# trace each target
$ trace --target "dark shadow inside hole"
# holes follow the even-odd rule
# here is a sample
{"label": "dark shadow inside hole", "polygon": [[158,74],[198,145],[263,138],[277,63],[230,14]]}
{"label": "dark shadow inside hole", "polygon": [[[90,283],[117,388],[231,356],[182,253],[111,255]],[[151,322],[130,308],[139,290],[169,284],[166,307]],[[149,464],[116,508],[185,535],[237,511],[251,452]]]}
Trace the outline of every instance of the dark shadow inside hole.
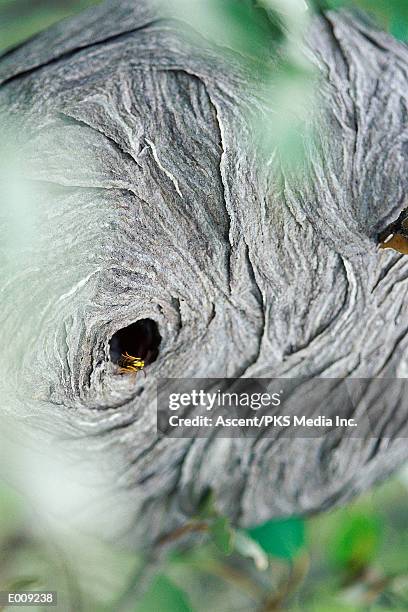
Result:
{"label": "dark shadow inside hole", "polygon": [[161,337],[158,328],[157,323],[151,319],[141,319],[130,325],[117,331],[112,337],[110,341],[110,357],[112,362],[117,364],[122,354],[126,352],[133,357],[138,357],[144,360],[147,366],[157,359]]}

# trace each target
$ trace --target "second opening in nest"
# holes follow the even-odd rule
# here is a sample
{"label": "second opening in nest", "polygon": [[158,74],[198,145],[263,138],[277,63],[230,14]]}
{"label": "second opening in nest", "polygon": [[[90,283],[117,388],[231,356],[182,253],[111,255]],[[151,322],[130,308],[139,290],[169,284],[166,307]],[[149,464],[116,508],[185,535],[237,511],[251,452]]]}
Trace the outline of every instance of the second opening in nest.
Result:
{"label": "second opening in nest", "polygon": [[396,220],[387,226],[379,235],[379,247],[382,249],[392,249],[403,254],[408,254],[408,210],[406,207]]}

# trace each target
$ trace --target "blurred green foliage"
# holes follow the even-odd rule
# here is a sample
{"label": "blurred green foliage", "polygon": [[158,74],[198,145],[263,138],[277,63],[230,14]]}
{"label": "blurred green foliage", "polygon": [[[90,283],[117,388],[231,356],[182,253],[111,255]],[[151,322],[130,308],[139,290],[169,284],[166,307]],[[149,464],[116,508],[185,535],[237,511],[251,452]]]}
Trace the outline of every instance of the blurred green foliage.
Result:
{"label": "blurred green foliage", "polygon": [[54,23],[99,2],[101,0],[0,0],[0,52],[10,47],[15,46]]}
{"label": "blurred green foliage", "polygon": [[323,10],[331,9],[350,8],[357,8],[365,11],[377,21],[378,25],[391,33],[397,38],[404,41],[408,41],[408,2],[405,0],[314,0],[314,5]]}
{"label": "blurred green foliage", "polygon": [[221,47],[225,47],[258,64],[258,69],[262,69],[262,63],[267,62],[276,46],[276,44],[284,39],[284,21],[278,13],[262,2],[255,4],[253,0],[174,0],[169,3],[164,0],[162,4],[165,12],[177,18],[187,22],[206,39]]}
{"label": "blurred green foliage", "polygon": [[185,593],[173,582],[163,575],[158,575],[152,582],[142,601],[135,608],[136,612],[150,612],[164,610],[167,612],[194,612]]}
{"label": "blurred green foliage", "polygon": [[293,516],[292,518],[278,521],[270,521],[256,527],[247,530],[248,535],[259,544],[266,553],[273,556],[285,559],[292,559],[302,549],[305,540],[304,527],[304,520]]}
{"label": "blurred green foliage", "polygon": [[354,512],[350,512],[339,521],[337,531],[333,540],[332,547],[332,557],[335,563],[341,568],[348,568],[353,572],[357,572],[367,566],[375,556],[378,550],[382,531],[380,522],[377,516],[374,516],[368,513]]}
{"label": "blurred green foliage", "polygon": [[[42,533],[33,528],[33,516],[23,496],[4,483],[0,488],[0,589],[48,588],[58,591],[64,610],[107,612],[118,610],[125,612],[226,612],[232,610],[283,610],[319,612],[395,611],[408,609],[408,473],[406,472],[341,508],[305,519],[295,517],[270,521],[252,528],[235,531],[226,519],[212,512],[204,519],[202,514],[161,543],[160,561],[150,578],[142,580],[143,567],[138,556],[123,549],[78,534],[78,539],[65,545],[55,530],[44,529]],[[79,552],[73,555],[70,547],[78,548]]]}
{"label": "blurred green foliage", "polygon": [[220,551],[226,555],[228,555],[232,553],[234,545],[234,532],[230,526],[228,520],[224,517],[217,517],[212,523],[210,527],[210,534],[215,544]]}
{"label": "blurred green foliage", "polygon": [[[281,161],[293,166],[303,159],[305,134],[304,125],[306,119],[311,117],[315,79],[314,69],[303,52],[302,38],[312,13],[304,0],[171,0],[160,0],[165,12],[175,19],[186,22],[208,42],[223,50],[229,57],[232,51],[235,60],[241,63],[249,79],[248,87],[258,95],[263,109],[249,118],[254,141],[261,156],[267,161],[278,151]],[[197,38],[198,47],[201,41]]]}

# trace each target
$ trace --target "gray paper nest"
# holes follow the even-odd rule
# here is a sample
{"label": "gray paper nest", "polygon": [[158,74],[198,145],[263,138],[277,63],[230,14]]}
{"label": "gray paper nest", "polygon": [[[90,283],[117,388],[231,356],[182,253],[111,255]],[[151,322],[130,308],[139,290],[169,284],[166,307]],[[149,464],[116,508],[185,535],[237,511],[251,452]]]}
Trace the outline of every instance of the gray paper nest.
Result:
{"label": "gray paper nest", "polygon": [[[260,164],[250,122],[260,103],[250,86],[252,76],[235,54],[181,35],[178,23],[161,15],[148,1],[107,3],[44,32],[0,59],[0,118],[28,180],[31,210],[25,211],[36,238],[30,240],[23,227],[12,241],[6,201],[1,225],[6,263],[2,297],[3,387],[13,414],[30,419],[44,436],[57,435],[74,456],[81,452],[114,477],[113,499],[127,508],[120,530],[149,541],[186,520],[211,488],[218,508],[239,524],[253,524],[276,516],[316,511],[345,499],[387,475],[408,457],[406,411],[397,381],[390,381],[389,403],[381,413],[381,436],[352,439],[335,435],[317,439],[223,439],[218,437],[174,440],[156,437],[155,387],[159,377],[403,377],[407,375],[408,259],[392,250],[378,252],[377,236],[403,209],[408,185],[408,47],[346,13],[316,17],[307,39],[321,73],[320,104],[323,126],[307,160],[311,180],[303,182],[272,164]],[[114,333],[139,320],[150,320],[162,336],[158,356],[136,380],[116,374],[108,344]]]}

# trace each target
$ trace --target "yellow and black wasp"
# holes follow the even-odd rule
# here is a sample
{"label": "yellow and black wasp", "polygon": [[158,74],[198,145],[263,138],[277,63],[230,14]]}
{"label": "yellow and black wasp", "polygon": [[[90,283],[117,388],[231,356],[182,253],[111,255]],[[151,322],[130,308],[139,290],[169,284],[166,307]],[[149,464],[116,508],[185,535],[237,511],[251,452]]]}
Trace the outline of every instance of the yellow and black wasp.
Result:
{"label": "yellow and black wasp", "polygon": [[127,352],[123,352],[118,362],[119,368],[120,368],[119,372],[123,374],[128,374],[130,373],[136,376],[139,371],[143,371],[145,366],[145,361],[139,357],[135,357],[131,355],[130,356]]}

